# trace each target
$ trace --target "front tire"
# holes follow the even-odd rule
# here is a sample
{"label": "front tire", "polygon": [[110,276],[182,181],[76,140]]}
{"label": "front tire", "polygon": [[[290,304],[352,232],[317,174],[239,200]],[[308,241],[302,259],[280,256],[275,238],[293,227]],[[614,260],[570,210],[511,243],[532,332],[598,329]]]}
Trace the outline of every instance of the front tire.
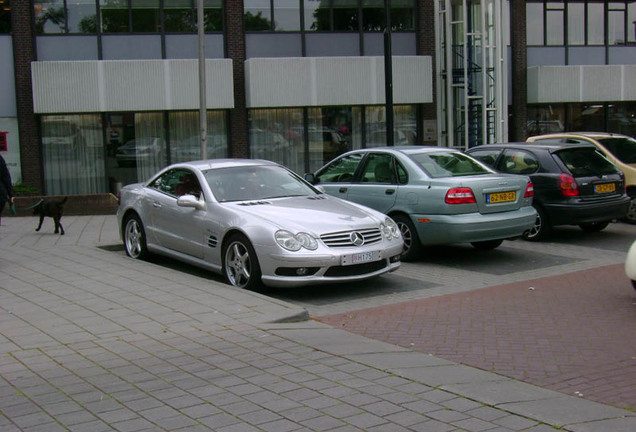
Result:
{"label": "front tire", "polygon": [[227,242],[223,252],[223,272],[228,283],[233,286],[250,290],[253,290],[261,286],[261,272],[256,253],[253,247],[249,241],[244,235],[236,234],[230,237]]}
{"label": "front tire", "polygon": [[139,217],[135,214],[127,216],[124,223],[124,227],[123,236],[126,253],[129,257],[136,259],[144,260],[148,258],[149,254],[147,247],[145,231],[142,223]]}
{"label": "front tire", "polygon": [[407,262],[412,261],[421,254],[422,247],[416,230],[412,222],[408,216],[402,215],[396,215],[391,217],[393,218],[401,232],[404,243],[403,250],[401,256],[401,260]]}
{"label": "front tire", "polygon": [[480,250],[492,250],[498,247],[503,243],[503,238],[498,240],[483,241],[477,242],[472,242],[471,244],[475,249]]}
{"label": "front tire", "polygon": [[537,213],[537,216],[534,225],[530,229],[523,233],[523,238],[528,241],[538,241],[542,240],[549,234],[551,230],[551,226],[546,214],[543,209],[539,206],[534,206]]}
{"label": "front tire", "polygon": [[609,224],[609,222],[593,222],[595,223],[590,223],[580,224],[579,226],[583,231],[588,232],[599,232],[606,228]]}

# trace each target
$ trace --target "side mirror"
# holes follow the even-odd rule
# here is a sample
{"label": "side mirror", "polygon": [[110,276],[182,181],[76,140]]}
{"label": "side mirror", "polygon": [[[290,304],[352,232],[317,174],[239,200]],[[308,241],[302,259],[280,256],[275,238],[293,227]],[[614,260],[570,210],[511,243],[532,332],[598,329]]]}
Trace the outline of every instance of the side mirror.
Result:
{"label": "side mirror", "polygon": [[304,179],[308,182],[312,184],[316,183],[315,182],[315,177],[313,173],[307,173],[304,175]]}
{"label": "side mirror", "polygon": [[199,199],[193,195],[187,194],[186,195],[180,196],[177,200],[177,204],[179,207],[194,208],[198,210],[204,210],[206,207],[205,202],[202,198]]}

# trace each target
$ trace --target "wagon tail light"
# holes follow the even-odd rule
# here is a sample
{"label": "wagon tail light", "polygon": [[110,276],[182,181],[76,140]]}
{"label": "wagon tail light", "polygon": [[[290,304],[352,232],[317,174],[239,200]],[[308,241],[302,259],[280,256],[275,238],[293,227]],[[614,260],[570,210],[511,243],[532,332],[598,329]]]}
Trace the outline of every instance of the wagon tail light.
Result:
{"label": "wagon tail light", "polygon": [[445,198],[445,202],[448,204],[467,204],[476,203],[476,199],[471,189],[464,187],[460,187],[458,188],[453,188],[448,191]]}
{"label": "wagon tail light", "polygon": [[559,187],[561,192],[563,196],[570,197],[578,196],[579,194],[578,186],[575,179],[571,175],[567,174],[561,174],[559,178]]}
{"label": "wagon tail light", "polygon": [[533,184],[530,180],[527,184],[524,196],[524,198],[530,198],[534,196],[534,189]]}

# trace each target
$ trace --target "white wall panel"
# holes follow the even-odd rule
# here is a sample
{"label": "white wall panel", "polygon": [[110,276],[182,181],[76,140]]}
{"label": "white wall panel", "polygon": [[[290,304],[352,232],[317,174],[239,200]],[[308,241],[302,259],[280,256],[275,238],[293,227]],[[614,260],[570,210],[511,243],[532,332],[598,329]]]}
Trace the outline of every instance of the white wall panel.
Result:
{"label": "white wall panel", "polygon": [[636,99],[635,81],[636,83],[636,66],[630,65],[607,65],[603,66],[542,66],[528,68],[528,103],[535,103],[601,102],[626,101]]}
{"label": "white wall panel", "polygon": [[[32,78],[34,109],[35,113],[57,113],[123,111],[182,110],[199,108],[198,60],[122,60],[118,61],[37,62],[32,63]],[[227,59],[206,60],[206,101],[208,109],[222,109],[233,108],[233,84],[231,60]]]}
{"label": "white wall panel", "polygon": [[[364,105],[381,104],[385,102],[384,57],[358,57],[316,57],[294,58],[254,58],[246,61],[246,82],[247,106],[251,108],[266,107],[349,105]],[[422,56],[395,56],[392,63],[393,69],[393,95],[395,104],[420,103],[432,103],[432,61],[430,57]]]}
{"label": "white wall panel", "polygon": [[621,66],[586,66],[582,68],[582,78],[581,87],[582,91],[581,100],[593,102],[596,101],[613,101],[622,100],[621,77]]}
{"label": "white wall panel", "polygon": [[98,61],[76,61],[72,62],[32,62],[32,80],[34,113],[57,113],[90,112],[99,111],[100,103],[100,97],[98,77]]}

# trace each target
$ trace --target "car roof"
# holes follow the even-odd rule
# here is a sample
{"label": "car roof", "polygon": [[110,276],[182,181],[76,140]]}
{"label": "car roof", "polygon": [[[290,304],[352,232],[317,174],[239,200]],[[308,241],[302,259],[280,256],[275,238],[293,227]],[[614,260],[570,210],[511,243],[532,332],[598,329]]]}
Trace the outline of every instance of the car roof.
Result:
{"label": "car roof", "polygon": [[266,165],[273,166],[278,166],[280,165],[272,161],[257,159],[235,159],[228,158],[224,159],[213,159],[193,161],[177,163],[170,166],[169,168],[190,168],[204,171],[204,170],[224,168],[234,167]]}
{"label": "car roof", "polygon": [[524,142],[514,142],[510,143],[498,143],[486,144],[474,147],[468,150],[477,149],[477,148],[482,149],[491,147],[512,148],[517,148],[554,151],[566,148],[589,148],[596,149],[596,146],[590,143],[566,143],[544,142],[538,143],[532,142],[528,143]]}
{"label": "car roof", "polygon": [[384,151],[401,153],[408,154],[420,153],[433,152],[445,151],[452,152],[461,152],[460,149],[446,147],[434,146],[429,146],[410,145],[406,146],[393,146],[373,147],[361,149],[353,150],[350,153],[359,152]]}
{"label": "car roof", "polygon": [[628,137],[627,135],[615,133],[605,132],[590,132],[579,131],[575,132],[566,132],[554,133],[538,135],[529,137],[533,139],[542,138],[574,138],[578,137],[597,138],[622,137]]}

